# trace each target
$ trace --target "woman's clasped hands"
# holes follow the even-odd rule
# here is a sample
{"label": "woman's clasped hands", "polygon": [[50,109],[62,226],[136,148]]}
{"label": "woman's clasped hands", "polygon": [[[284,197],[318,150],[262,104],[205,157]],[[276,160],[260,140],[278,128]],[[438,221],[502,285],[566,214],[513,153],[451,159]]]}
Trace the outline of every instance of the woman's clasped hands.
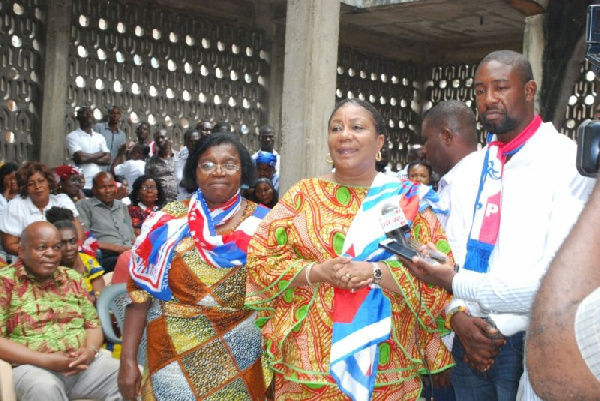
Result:
{"label": "woman's clasped hands", "polygon": [[367,286],[373,282],[373,268],[370,262],[352,260],[351,258],[345,257],[339,257],[327,260],[315,266],[319,272],[323,281],[328,283],[335,287],[350,290],[354,292]]}

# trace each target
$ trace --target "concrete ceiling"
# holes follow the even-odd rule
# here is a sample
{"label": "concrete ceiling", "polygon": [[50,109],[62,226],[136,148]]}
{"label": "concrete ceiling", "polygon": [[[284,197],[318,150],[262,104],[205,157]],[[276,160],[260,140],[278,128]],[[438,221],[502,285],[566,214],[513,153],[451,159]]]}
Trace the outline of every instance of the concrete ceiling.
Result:
{"label": "concrete ceiling", "polygon": [[386,57],[408,59],[419,62],[447,64],[449,63],[478,61],[491,50],[502,49],[510,49],[521,51],[526,17],[543,11],[543,7],[531,0],[393,0],[385,3],[396,3],[367,8],[358,7],[352,4],[361,3],[382,3],[382,0],[346,0],[341,8],[340,41],[344,46],[351,46],[366,51],[375,49]]}
{"label": "concrete ceiling", "polygon": [[[340,45],[357,49],[362,52],[380,55],[389,58],[432,64],[448,64],[478,61],[491,50],[510,49],[521,51],[526,16],[543,12],[546,0],[342,0],[340,12]],[[152,5],[173,8],[251,26],[258,26],[267,30],[270,21],[280,25],[285,24],[286,0],[140,0]]]}

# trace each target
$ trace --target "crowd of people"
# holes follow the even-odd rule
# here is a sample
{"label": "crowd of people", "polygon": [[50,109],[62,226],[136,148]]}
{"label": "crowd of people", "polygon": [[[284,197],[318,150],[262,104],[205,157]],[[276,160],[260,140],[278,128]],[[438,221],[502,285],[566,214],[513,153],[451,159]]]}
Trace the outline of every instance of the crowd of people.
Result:
{"label": "crowd of people", "polygon": [[[260,149],[252,156],[226,124],[203,121],[184,133],[184,147],[174,150],[165,130],[158,129],[150,141],[150,125],[141,122],[136,129],[137,141],[129,141],[119,129],[121,114],[119,107],[109,109],[107,122],[95,125],[91,108],[81,106],[76,113],[80,128],[67,135],[67,148],[73,164],[51,168],[36,162],[0,166],[0,229],[5,262],[0,269],[0,357],[12,364],[18,400],[78,398],[168,400],[218,399],[337,400],[521,400],[561,399],[539,370],[541,354],[525,343],[532,306],[540,281],[591,194],[594,180],[580,176],[575,167],[575,144],[533,112],[537,87],[527,58],[514,51],[497,51],[482,59],[474,78],[478,117],[489,133],[487,146],[477,151],[476,115],[463,101],[442,101],[429,110],[422,121],[422,146],[410,146],[409,163],[398,173],[389,168],[386,122],[370,102],[348,98],[337,103],[327,123],[329,173],[301,180],[279,198],[280,155],[274,150],[275,132],[269,125],[260,128]],[[94,304],[107,284],[125,282],[130,301],[125,313],[122,350],[118,360],[100,350],[103,340]],[[397,256],[379,245],[390,236],[417,251],[416,257]],[[147,364],[140,371],[137,352],[145,329],[147,338]],[[591,333],[583,346],[573,336],[569,351],[589,347]],[[592,351],[582,357],[599,365]],[[589,309],[584,317],[590,322],[597,311]],[[443,258],[436,262],[426,256],[436,253]],[[579,376],[594,378],[582,367]],[[392,210],[394,220],[383,219]],[[575,234],[585,236],[583,226]]]}

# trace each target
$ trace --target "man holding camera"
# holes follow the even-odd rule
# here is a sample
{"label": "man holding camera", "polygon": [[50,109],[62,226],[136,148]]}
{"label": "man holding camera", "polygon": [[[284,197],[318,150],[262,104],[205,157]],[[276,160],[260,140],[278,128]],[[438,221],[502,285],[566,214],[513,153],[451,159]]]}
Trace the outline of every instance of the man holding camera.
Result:
{"label": "man holding camera", "polygon": [[523,55],[512,51],[497,51],[486,56],[479,65],[474,79],[477,107],[480,119],[489,132],[488,145],[477,154],[481,168],[477,171],[463,169],[459,172],[463,180],[471,183],[471,190],[466,192],[463,201],[452,205],[451,213],[457,212],[466,217],[462,225],[471,229],[458,239],[466,250],[465,262],[458,272],[448,264],[429,264],[421,259],[415,259],[408,266],[416,276],[454,292],[455,299],[448,311],[449,323],[457,335],[453,347],[457,366],[453,368],[451,380],[460,401],[481,400],[537,400],[525,373],[519,384],[523,371],[524,336],[533,299],[539,283],[555,253],[579,215],[592,189],[593,180],[580,176],[575,167],[576,144],[558,133],[551,123],[544,123],[534,112],[534,98],[537,88],[529,62]]}

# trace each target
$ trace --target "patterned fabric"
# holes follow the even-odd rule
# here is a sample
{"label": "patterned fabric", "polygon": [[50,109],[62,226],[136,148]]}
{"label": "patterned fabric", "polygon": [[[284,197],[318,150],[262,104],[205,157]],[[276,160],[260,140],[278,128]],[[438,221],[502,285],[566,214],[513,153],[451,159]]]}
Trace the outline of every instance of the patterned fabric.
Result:
{"label": "patterned fabric", "polygon": [[492,137],[491,133],[488,134],[488,143],[479,183],[479,187],[474,207],[473,221],[467,245],[467,253],[464,266],[465,269],[481,273],[489,271],[489,260],[496,243],[500,228],[502,191],[504,166],[508,157],[517,153],[535,133],[542,124],[541,118],[537,114],[530,124],[518,135],[508,143],[504,143],[498,140],[491,141]]}
{"label": "patterned fabric", "polygon": [[146,221],[132,251],[132,262],[130,266],[130,274],[135,283],[156,298],[167,301],[172,297],[168,283],[169,264],[174,254],[173,250],[182,239],[190,236],[194,241],[197,249],[203,261],[214,267],[227,268],[245,265],[247,246],[258,225],[269,209],[257,205],[254,213],[243,221],[233,232],[223,235],[217,232],[217,227],[227,223],[240,209],[242,201],[239,191],[219,208],[209,209],[202,193],[199,188],[188,202],[188,212],[178,219],[165,212],[156,212]]}
{"label": "patterned fabric", "polygon": [[92,281],[97,278],[103,276],[105,272],[104,268],[101,266],[97,259],[83,252],[79,252],[79,256],[84,266],[85,270],[82,274],[83,278],[86,288],[90,294],[94,294],[93,293]]}
{"label": "patterned fabric", "polygon": [[133,228],[141,228],[143,223],[146,219],[152,212],[149,209],[140,207],[139,205],[128,205],[128,209],[132,222]]}
{"label": "patterned fabric", "polygon": [[[276,399],[344,400],[348,398],[340,391],[329,371],[332,330],[333,287],[324,283],[317,284],[314,290],[307,286],[293,288],[288,285],[310,262],[320,262],[340,255],[348,230],[369,188],[344,186],[318,179],[299,181],[264,219],[249,246],[248,261],[247,305],[258,310],[257,326],[261,327],[266,348],[265,353],[269,367],[276,373]],[[379,345],[378,371],[375,384],[374,399],[409,400],[417,398],[422,388],[418,373],[424,369],[420,348],[432,372],[438,372],[452,365],[452,357],[442,343],[437,319],[451,295],[439,288],[419,283],[398,261],[388,260],[387,263],[402,293],[396,294],[384,289],[384,293],[390,301],[392,310],[392,333],[389,339]],[[430,208],[415,216],[412,227],[412,235],[424,243],[431,241],[447,253],[449,249],[442,229]]]}
{"label": "patterned fabric", "polygon": [[[378,344],[390,338],[391,312],[390,303],[378,285],[372,285],[355,293],[335,287],[334,294],[333,325],[330,372],[343,392],[350,396],[352,400],[370,400],[373,389],[378,365]],[[343,249],[343,254],[356,260],[377,261],[390,259],[393,255],[379,247],[379,242],[387,238],[382,225],[374,223],[380,219],[383,205],[393,206],[404,210],[403,217],[406,225],[413,220],[419,210],[424,210],[437,196],[431,187],[391,178],[379,172],[372,183],[363,201],[346,234]]]}
{"label": "patterned fabric", "polygon": [[[244,307],[246,272],[245,266],[238,266],[228,269],[211,266],[202,260],[192,237],[187,236],[176,245],[168,276],[172,297],[169,301],[159,301],[157,308],[152,307],[148,314],[147,334],[148,342],[148,375],[143,385],[142,396],[144,400],[180,400],[199,399],[224,400],[263,400],[265,388],[261,363],[261,345],[260,332],[254,325],[256,313]],[[188,201],[170,203],[161,210],[175,218],[186,217],[188,210]],[[141,289],[130,278],[127,289],[133,302],[143,302],[151,298],[149,294]],[[243,211],[242,222],[254,214],[257,205],[249,202]]]}
{"label": "patterned fabric", "polygon": [[59,266],[54,274],[54,279],[42,285],[33,276],[28,274],[20,260],[15,263],[0,270],[0,328],[3,337],[24,345],[33,350],[46,353],[64,351],[85,346],[86,330],[100,326],[95,309],[88,296],[87,290],[80,274],[69,268]]}

